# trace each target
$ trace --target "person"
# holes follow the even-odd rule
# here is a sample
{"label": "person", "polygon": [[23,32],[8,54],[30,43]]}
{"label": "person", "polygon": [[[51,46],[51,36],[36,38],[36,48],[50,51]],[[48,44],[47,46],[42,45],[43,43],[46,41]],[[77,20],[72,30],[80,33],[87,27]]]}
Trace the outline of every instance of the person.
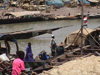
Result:
{"label": "person", "polygon": [[47,55],[45,51],[44,50],[39,54],[39,58],[42,60],[47,60]]}
{"label": "person", "polygon": [[57,51],[55,52],[57,52],[57,56],[64,54],[64,43],[62,41],[61,44],[57,47]]}
{"label": "person", "polygon": [[29,42],[27,47],[26,50],[26,55],[24,59],[24,61],[34,61],[33,55],[31,47],[31,43]]}
{"label": "person", "polygon": [[51,54],[53,56],[55,56],[56,47],[55,36],[53,35],[52,34],[50,42]]}
{"label": "person", "polygon": [[24,52],[22,51],[17,51],[17,58],[13,61],[12,68],[12,75],[20,75],[22,71],[23,73],[25,70],[24,61],[23,60],[24,56]]}

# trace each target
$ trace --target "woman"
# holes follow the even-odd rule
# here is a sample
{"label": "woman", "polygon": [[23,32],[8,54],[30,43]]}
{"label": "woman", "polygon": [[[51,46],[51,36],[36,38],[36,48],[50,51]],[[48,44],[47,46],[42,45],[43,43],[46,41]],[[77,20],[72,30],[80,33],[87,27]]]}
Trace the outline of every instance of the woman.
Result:
{"label": "woman", "polygon": [[34,61],[33,56],[33,54],[31,48],[31,43],[29,42],[27,47],[26,50],[26,55],[24,59],[24,61]]}

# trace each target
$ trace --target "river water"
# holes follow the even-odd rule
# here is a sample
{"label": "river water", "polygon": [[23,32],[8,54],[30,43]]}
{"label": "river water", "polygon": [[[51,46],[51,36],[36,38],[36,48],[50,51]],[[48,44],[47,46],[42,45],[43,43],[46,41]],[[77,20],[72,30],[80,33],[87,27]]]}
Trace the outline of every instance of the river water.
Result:
{"label": "river water", "polygon": [[[52,32],[53,33],[52,34],[46,33],[46,34],[41,35],[34,37],[33,37],[29,39],[23,39],[23,40],[21,39],[17,40],[18,42],[19,49],[24,51],[25,53],[26,51],[27,43],[30,42],[32,43],[32,51],[34,55],[34,57],[38,56],[36,55],[39,54],[40,51],[44,50],[48,53],[52,52],[50,51],[50,47],[48,46],[50,46],[49,41],[50,43],[51,35],[53,34],[54,36],[55,34],[55,40],[58,46],[60,43],[60,42],[64,41],[65,37],[69,34],[81,28],[81,20],[58,20],[56,21],[42,21],[32,22],[24,23],[10,24],[6,24],[0,25],[0,31],[1,33],[6,32],[10,32],[23,30],[25,29],[31,29],[28,31],[30,31],[39,30],[52,28],[64,26],[68,26],[70,27],[65,27]],[[96,28],[96,27],[100,26],[100,19],[89,19],[88,22],[88,27],[92,29]],[[11,53],[15,53],[16,49],[16,47],[14,43],[10,42],[11,49]],[[1,43],[4,47],[5,46],[2,40]],[[74,26],[69,26],[72,25]],[[29,28],[34,28],[32,29]]]}

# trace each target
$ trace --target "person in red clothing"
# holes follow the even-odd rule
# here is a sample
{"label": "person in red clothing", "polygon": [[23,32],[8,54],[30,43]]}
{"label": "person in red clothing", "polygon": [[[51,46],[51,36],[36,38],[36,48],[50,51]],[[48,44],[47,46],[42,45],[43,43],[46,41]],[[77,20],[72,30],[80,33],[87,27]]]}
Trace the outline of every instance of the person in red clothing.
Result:
{"label": "person in red clothing", "polygon": [[20,75],[21,73],[21,72],[25,71],[24,61],[23,60],[24,56],[24,52],[22,51],[18,51],[17,54],[18,58],[17,58],[13,61],[12,68],[12,75]]}

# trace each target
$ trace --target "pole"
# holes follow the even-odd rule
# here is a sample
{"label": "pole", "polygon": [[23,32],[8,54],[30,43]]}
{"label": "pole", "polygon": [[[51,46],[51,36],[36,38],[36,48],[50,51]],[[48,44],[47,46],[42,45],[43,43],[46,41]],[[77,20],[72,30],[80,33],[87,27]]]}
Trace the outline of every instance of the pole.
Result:
{"label": "pole", "polygon": [[81,56],[83,56],[83,0],[81,2]]}

